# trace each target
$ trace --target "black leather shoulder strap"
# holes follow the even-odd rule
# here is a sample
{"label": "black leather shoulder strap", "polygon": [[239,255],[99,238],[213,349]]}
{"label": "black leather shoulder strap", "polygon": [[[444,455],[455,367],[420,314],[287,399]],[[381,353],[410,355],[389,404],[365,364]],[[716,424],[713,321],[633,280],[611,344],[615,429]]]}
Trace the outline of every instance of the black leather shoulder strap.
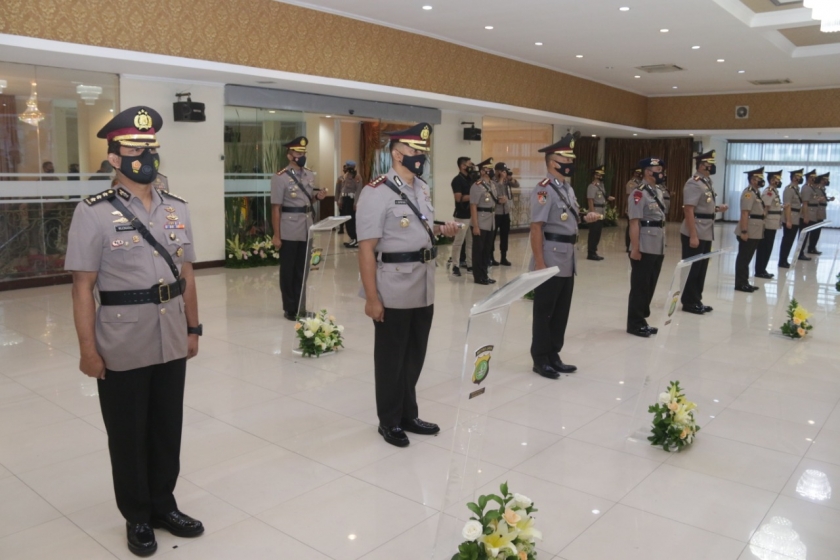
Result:
{"label": "black leather shoulder strap", "polygon": [[423,224],[431,240],[432,246],[436,246],[436,239],[433,231],[428,222],[428,220],[403,192],[389,179],[387,177],[383,177],[384,183],[386,185],[401,198]]}

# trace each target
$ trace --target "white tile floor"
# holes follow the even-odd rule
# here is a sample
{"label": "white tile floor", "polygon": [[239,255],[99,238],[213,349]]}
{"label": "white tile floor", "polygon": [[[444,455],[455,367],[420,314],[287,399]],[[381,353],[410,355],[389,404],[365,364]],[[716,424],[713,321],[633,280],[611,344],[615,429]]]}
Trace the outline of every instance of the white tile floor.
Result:
{"label": "white tile floor", "polygon": [[[705,299],[716,311],[703,317],[678,313],[672,330],[648,341],[624,333],[629,264],[623,252],[623,228],[606,229],[602,245],[603,263],[581,260],[563,360],[580,366],[579,372],[552,383],[529,372],[530,303],[517,302],[512,309],[503,347],[494,355],[494,403],[486,425],[493,436],[493,451],[482,465],[480,492],[493,491],[501,480],[536,500],[544,539],[539,545],[540,558],[559,560],[655,559],[718,560],[787,558],[749,545],[751,536],[774,517],[788,518],[812,560],[840,558],[840,507],[836,489],[830,497],[800,488],[807,471],[819,471],[836,487],[840,478],[840,371],[837,361],[840,324],[834,280],[840,231],[826,230],[821,241],[822,257],[799,265],[785,284],[814,315],[813,337],[797,343],[767,332],[776,319],[779,281],[756,281],[763,289],[750,295],[732,291],[735,253],[728,252],[711,261]],[[413,436],[409,449],[389,447],[377,434],[373,394],[372,327],[358,298],[355,254],[343,249],[328,267],[323,286],[326,304],[346,327],[346,351],[314,361],[294,356],[292,325],[281,318],[277,269],[200,271],[198,281],[204,335],[200,355],[189,364],[181,480],[176,491],[182,509],[206,522],[207,534],[189,542],[158,530],[159,557],[209,559],[262,558],[401,560],[429,560],[440,516],[456,414],[459,369],[469,306],[493,290],[438,269],[436,314],[426,366],[418,388],[422,418],[438,422],[444,430],[438,437]],[[78,372],[69,286],[0,293],[0,559],[130,558],[112,493],[106,443],[94,385]],[[682,380],[704,428],[691,450],[673,455],[628,438],[645,377]],[[653,306],[658,321],[680,247],[676,224],[671,224],[667,259]],[[512,268],[491,270],[502,284],[524,270],[528,254],[524,235],[513,236]],[[725,249],[732,249],[731,224],[718,231]]]}

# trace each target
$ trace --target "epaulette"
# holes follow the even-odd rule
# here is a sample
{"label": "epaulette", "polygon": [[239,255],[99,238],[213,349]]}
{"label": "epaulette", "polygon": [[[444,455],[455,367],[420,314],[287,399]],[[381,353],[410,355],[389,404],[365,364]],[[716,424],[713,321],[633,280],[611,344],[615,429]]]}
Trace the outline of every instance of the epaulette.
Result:
{"label": "epaulette", "polygon": [[115,189],[109,189],[95,195],[92,195],[84,199],[88,206],[91,206],[97,203],[101,202],[105,200],[112,200],[115,196]]}
{"label": "epaulette", "polygon": [[548,178],[546,178],[542,180],[538,185],[543,187],[549,185],[550,181],[550,179]]}
{"label": "epaulette", "polygon": [[283,175],[286,172],[288,168],[283,168],[285,169],[282,169],[275,174],[279,175]]}
{"label": "epaulette", "polygon": [[380,176],[368,183],[367,187],[368,186],[375,188],[382,184],[385,180],[388,177],[385,175],[381,175],[383,176]]}
{"label": "epaulette", "polygon": [[182,202],[186,203],[188,202],[184,199],[168,191],[160,191],[161,194],[168,197],[173,198]]}
{"label": "epaulette", "polygon": [[702,181],[702,177],[700,176],[695,175],[692,179],[695,181]]}

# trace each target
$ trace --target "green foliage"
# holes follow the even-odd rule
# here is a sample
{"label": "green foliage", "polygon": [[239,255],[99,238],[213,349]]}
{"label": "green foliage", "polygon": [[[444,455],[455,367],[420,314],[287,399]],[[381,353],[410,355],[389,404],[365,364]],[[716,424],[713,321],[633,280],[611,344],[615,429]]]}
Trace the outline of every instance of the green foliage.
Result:
{"label": "green foliage", "polygon": [[248,268],[262,266],[279,265],[279,251],[275,249],[269,236],[262,236],[247,238],[237,234],[231,239],[227,239],[225,249],[226,253],[225,266],[229,268]]}
{"label": "green foliage", "polygon": [[807,310],[800,306],[797,300],[794,297],[789,304],[787,312],[788,319],[781,327],[782,334],[793,339],[804,338],[809,331],[814,328],[807,320],[812,316]]}
{"label": "green foliage", "polygon": [[311,318],[299,318],[295,326],[296,335],[300,343],[300,349],[305,357],[310,356],[317,357],[324,353],[337,350],[344,345],[342,335],[344,327],[335,323],[335,317],[327,315],[326,309],[320,311],[317,317]]}
{"label": "green foliage", "polygon": [[649,407],[649,413],[653,413],[652,434],[648,439],[653,446],[662,446],[664,450],[669,451],[673,448],[679,450],[689,445],[693,442],[695,435],[701,429],[696,424],[693,411],[696,407],[695,403],[688,401],[683,393],[678,381],[672,381],[667,392],[660,393],[658,403]]}

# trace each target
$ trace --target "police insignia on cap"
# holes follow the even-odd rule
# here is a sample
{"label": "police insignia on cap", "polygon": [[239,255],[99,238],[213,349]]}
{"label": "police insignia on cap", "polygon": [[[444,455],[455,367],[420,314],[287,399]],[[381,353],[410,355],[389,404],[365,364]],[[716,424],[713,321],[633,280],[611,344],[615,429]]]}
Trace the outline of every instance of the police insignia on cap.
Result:
{"label": "police insignia on cap", "polygon": [[306,146],[307,144],[307,140],[308,139],[305,138],[301,139],[300,144],[302,146]]}
{"label": "police insignia on cap", "polygon": [[141,131],[145,131],[152,128],[152,119],[148,112],[144,109],[140,109],[136,115],[134,119],[134,124],[137,129]]}
{"label": "police insignia on cap", "polygon": [[428,140],[430,136],[430,128],[426,125],[422,130],[420,135],[422,140]]}
{"label": "police insignia on cap", "polygon": [[575,145],[575,143],[573,139],[569,144],[569,148],[573,149]]}

